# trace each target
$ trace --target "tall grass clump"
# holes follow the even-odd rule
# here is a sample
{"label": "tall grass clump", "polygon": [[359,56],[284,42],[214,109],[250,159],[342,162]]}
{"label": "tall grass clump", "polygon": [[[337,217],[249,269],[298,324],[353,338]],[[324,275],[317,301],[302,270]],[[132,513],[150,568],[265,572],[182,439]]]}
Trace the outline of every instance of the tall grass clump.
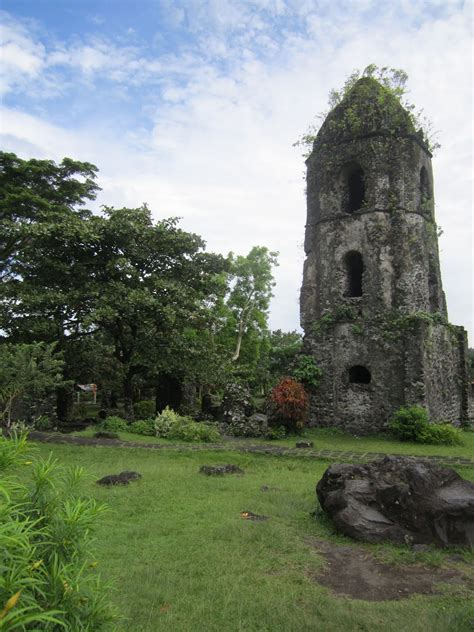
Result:
{"label": "tall grass clump", "polygon": [[[82,468],[61,468],[51,456],[34,462],[25,460],[27,445],[25,436],[7,439],[0,434],[0,563],[2,570],[0,577],[0,630],[7,632],[42,631],[46,632],[73,631],[104,631],[110,629],[114,616],[108,602],[108,590],[97,574],[91,551],[92,535],[97,519],[106,509],[105,505],[99,505],[92,498],[82,499],[77,492],[77,487],[84,474]],[[19,483],[15,474],[23,467],[31,468],[28,483]]]}

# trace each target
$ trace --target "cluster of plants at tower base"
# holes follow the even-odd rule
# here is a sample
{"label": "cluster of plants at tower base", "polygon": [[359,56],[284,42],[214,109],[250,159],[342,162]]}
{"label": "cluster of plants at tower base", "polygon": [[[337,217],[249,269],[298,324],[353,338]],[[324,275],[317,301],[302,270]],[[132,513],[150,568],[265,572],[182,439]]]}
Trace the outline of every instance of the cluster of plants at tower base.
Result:
{"label": "cluster of plants at tower base", "polygon": [[[108,588],[97,573],[95,561],[91,551],[92,535],[97,520],[106,508],[91,498],[81,498],[77,493],[77,487],[84,474],[81,468],[61,468],[51,456],[45,460],[28,460],[26,436],[6,438],[0,434],[0,552],[2,571],[0,579],[0,628],[7,632],[37,630],[45,632],[106,630],[115,617],[109,605]],[[29,468],[28,483],[18,483],[17,468]]]}
{"label": "cluster of plants at tower base", "polygon": [[449,423],[430,423],[428,414],[425,408],[418,406],[411,406],[409,407],[403,407],[394,413],[389,423],[389,429],[392,434],[401,441],[408,441],[419,443],[442,445],[457,445],[462,443],[462,435],[460,431]]}

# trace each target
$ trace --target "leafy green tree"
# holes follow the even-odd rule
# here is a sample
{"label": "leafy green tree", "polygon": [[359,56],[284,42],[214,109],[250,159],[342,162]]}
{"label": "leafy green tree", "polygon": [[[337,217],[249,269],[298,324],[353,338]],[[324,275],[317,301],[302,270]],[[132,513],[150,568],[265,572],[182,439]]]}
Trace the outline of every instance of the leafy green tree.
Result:
{"label": "leafy green tree", "polygon": [[12,153],[0,152],[0,216],[1,222],[0,243],[0,275],[4,280],[18,275],[15,265],[16,260],[28,251],[33,254],[36,247],[36,237],[51,228],[51,224],[62,223],[66,217],[76,214],[83,217],[87,215],[86,211],[79,212],[78,208],[83,206],[86,200],[91,200],[95,198],[98,187],[94,180],[97,170],[94,165],[65,158],[58,166],[52,160],[23,160]]}
{"label": "leafy green tree", "polygon": [[[0,153],[0,251],[2,255],[2,290],[0,308],[0,330],[10,342],[28,343],[39,341],[54,343],[56,353],[68,353],[70,343],[94,332],[84,327],[85,317],[91,310],[90,271],[94,261],[94,232],[97,219],[88,211],[82,208],[86,201],[94,199],[98,188],[94,181],[96,169],[93,165],[66,158],[58,165],[48,160],[23,160],[12,154]],[[65,419],[71,400],[71,388],[63,384],[57,391],[58,416]],[[73,377],[66,362],[63,375],[68,381]]]}
{"label": "leafy green tree", "polygon": [[273,267],[278,265],[277,260],[278,253],[269,251],[266,247],[257,246],[252,248],[247,256],[239,256],[229,255],[231,287],[226,303],[227,313],[227,320],[226,329],[231,335],[233,342],[232,362],[238,361],[241,355],[242,345],[246,336],[250,337],[255,333],[267,332],[268,313],[272,290],[275,284],[272,271]]}
{"label": "leafy green tree", "polygon": [[154,222],[147,206],[135,209],[104,209],[105,217],[101,219],[93,275],[93,288],[94,304],[87,322],[92,326],[96,326],[110,338],[114,348],[114,355],[122,367],[123,396],[127,415],[133,417],[134,382],[139,375],[156,375],[186,363],[185,331],[190,328],[199,328],[220,287],[219,276],[226,263],[221,256],[204,253],[204,243],[200,237],[177,228],[177,219],[168,219]]}
{"label": "leafy green tree", "polygon": [[295,331],[285,332],[279,329],[271,332],[269,339],[268,370],[271,382],[274,383],[284,376],[290,375],[290,368],[294,362],[297,356],[301,352],[302,344],[302,335]]}
{"label": "leafy green tree", "polygon": [[48,391],[59,385],[62,381],[63,360],[54,353],[54,344],[47,345],[43,343],[33,343],[31,344],[0,344],[0,418],[6,427],[10,427],[12,419],[12,409],[15,402],[20,399],[38,399],[44,396]]}
{"label": "leafy green tree", "polygon": [[[100,365],[97,348],[114,364],[114,380],[119,372],[127,409],[132,415],[133,385],[138,377],[149,378],[186,362],[184,329],[203,329],[221,284],[218,280],[225,264],[222,257],[205,253],[202,238],[179,229],[175,218],[153,223],[148,209],[105,209],[101,217],[79,207],[96,194],[95,166],[64,159],[59,166],[51,161],[24,161],[11,154],[2,154],[0,189],[1,224],[4,237],[0,244],[5,261],[0,312],[0,329],[10,342],[27,343],[35,341],[56,342],[55,350],[65,357],[64,378],[70,384],[76,380],[100,382],[97,372]],[[72,402],[72,387],[64,385],[58,389],[58,417],[67,419]],[[87,368],[87,360],[93,360],[92,370]]]}

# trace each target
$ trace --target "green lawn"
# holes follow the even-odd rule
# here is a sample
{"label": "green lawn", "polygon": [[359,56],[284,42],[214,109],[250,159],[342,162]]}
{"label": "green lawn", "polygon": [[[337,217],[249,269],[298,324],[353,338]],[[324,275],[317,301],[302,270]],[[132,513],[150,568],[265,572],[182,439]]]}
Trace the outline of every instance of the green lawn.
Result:
{"label": "green lawn", "polygon": [[[473,613],[462,590],[437,596],[414,596],[408,600],[380,602],[358,601],[335,596],[310,578],[323,562],[309,540],[315,536],[338,540],[325,519],[311,517],[310,513],[315,507],[315,486],[328,464],[323,462],[262,455],[216,452],[147,451],[136,449],[96,448],[42,444],[37,446],[39,454],[46,455],[51,451],[64,464],[83,465],[92,477],[83,484],[83,492],[109,504],[110,511],[100,522],[97,534],[96,553],[102,573],[116,582],[113,599],[124,618],[114,630],[132,632],[186,631],[218,632],[331,632],[348,631],[467,632]],[[143,479],[127,487],[103,488],[94,484],[94,479],[126,469],[142,472]],[[234,463],[245,469],[245,475],[214,478],[197,474],[201,464]],[[408,550],[388,546],[377,548],[393,559],[409,559]],[[240,512],[246,510],[270,516],[267,522],[249,522],[241,519]],[[463,469],[463,475],[474,481],[474,470]],[[261,492],[261,485],[275,486],[275,491]],[[438,561],[443,561],[448,553],[438,554]]]}
{"label": "green lawn", "polygon": [[[301,439],[313,441],[315,450],[333,450],[365,452],[381,452],[385,453],[424,456],[430,455],[453,456],[462,456],[474,459],[474,432],[462,432],[463,445],[450,446],[428,445],[405,442],[401,442],[383,435],[367,437],[355,437],[351,435],[329,429],[319,428],[313,428],[305,431]],[[164,439],[123,432],[118,434],[121,440],[151,443],[171,444],[175,443]],[[245,443],[260,444],[268,444],[278,446],[294,447],[299,438],[291,437],[285,439],[273,441],[258,439],[246,439]],[[93,427],[74,434],[80,436],[93,436],[96,431]],[[234,439],[238,442],[242,440]]]}

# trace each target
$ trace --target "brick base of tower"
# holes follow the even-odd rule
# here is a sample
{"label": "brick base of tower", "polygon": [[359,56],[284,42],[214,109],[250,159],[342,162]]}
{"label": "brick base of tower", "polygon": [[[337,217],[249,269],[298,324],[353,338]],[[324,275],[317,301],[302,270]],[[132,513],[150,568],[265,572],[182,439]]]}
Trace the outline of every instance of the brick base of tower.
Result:
{"label": "brick base of tower", "polygon": [[[311,397],[309,425],[337,427],[358,434],[367,434],[385,430],[392,414],[402,406],[419,405],[426,408],[432,421],[462,422],[468,419],[467,335],[463,328],[436,321],[426,315],[393,316],[362,322],[358,320],[336,322],[322,318],[305,337],[306,352],[312,355],[324,373],[320,385]],[[351,381],[351,367],[365,367],[370,375],[370,382]]]}

